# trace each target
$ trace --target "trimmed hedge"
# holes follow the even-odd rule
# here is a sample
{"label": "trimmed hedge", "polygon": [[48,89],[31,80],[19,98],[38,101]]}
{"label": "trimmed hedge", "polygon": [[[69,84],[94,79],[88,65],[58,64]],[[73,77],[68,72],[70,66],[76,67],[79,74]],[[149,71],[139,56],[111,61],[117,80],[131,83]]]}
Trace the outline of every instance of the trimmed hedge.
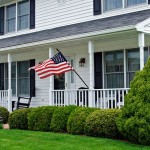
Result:
{"label": "trimmed hedge", "polygon": [[121,135],[118,130],[116,123],[116,119],[121,112],[121,110],[117,109],[109,109],[105,110],[98,110],[92,113],[87,117],[85,127],[85,134],[91,136],[101,137],[112,138],[117,138],[121,136]]}
{"label": "trimmed hedge", "polygon": [[0,105],[0,115],[3,119],[3,124],[7,123],[8,122],[9,112],[5,107],[1,107]]}
{"label": "trimmed hedge", "polygon": [[58,107],[52,106],[41,106],[43,107],[38,107],[33,109],[28,115],[28,128],[29,130],[42,131],[50,131],[50,125],[52,117],[54,110]]}
{"label": "trimmed hedge", "polygon": [[27,118],[28,114],[31,110],[31,108],[27,108],[23,109],[19,109],[11,113],[8,120],[9,125],[10,129],[20,129],[27,130],[28,128],[28,119]]}
{"label": "trimmed hedge", "polygon": [[65,107],[59,107],[54,111],[51,122],[50,129],[51,131],[56,132],[67,132],[67,124],[68,118],[71,112],[75,110],[76,107],[77,109],[77,106],[67,106]]}
{"label": "trimmed hedge", "polygon": [[130,85],[130,89],[128,93],[125,98],[125,105],[122,109],[122,113],[117,120],[118,129],[123,135],[126,138],[130,141],[134,143],[142,144],[146,145],[150,145],[150,57],[142,70],[137,72],[135,76]]}
{"label": "trimmed hedge", "polygon": [[98,109],[92,108],[77,108],[76,110],[71,113],[68,119],[67,126],[67,131],[72,134],[80,134],[78,135],[84,134],[85,121],[88,115],[89,115],[94,111]]}

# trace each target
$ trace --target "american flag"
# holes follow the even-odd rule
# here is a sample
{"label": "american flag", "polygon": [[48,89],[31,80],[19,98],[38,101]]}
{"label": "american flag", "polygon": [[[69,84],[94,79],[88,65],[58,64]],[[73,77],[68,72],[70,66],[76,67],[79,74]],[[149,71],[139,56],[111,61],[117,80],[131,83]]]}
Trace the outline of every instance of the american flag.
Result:
{"label": "american flag", "polygon": [[73,68],[66,59],[60,51],[55,55],[55,56],[45,61],[40,64],[37,65],[30,68],[29,67],[29,71],[30,69],[34,69],[38,76],[42,79],[46,78],[52,75],[56,75],[60,74],[73,70]]}

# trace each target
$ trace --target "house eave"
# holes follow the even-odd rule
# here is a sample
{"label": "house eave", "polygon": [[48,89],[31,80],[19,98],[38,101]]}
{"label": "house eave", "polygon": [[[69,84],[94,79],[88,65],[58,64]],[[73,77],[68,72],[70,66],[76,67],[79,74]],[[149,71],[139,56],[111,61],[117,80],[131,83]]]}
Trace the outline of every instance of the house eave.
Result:
{"label": "house eave", "polygon": [[50,45],[58,43],[73,41],[82,40],[88,40],[88,39],[92,40],[94,38],[104,35],[108,34],[112,34],[116,32],[122,32],[132,30],[136,30],[135,26],[131,25],[130,26],[126,26],[114,28],[103,30],[92,32],[85,33],[69,36],[58,38],[46,40],[40,41],[29,43],[18,45],[2,48],[1,47],[0,52],[4,51],[8,51],[12,50],[17,49],[28,47],[36,46],[40,45],[44,45],[46,44]]}

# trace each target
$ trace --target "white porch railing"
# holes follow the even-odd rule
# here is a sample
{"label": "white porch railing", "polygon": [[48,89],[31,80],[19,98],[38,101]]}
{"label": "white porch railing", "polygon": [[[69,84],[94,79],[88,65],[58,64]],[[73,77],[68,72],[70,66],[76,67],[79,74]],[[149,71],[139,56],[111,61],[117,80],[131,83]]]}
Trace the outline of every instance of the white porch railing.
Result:
{"label": "white porch railing", "polygon": [[94,107],[104,109],[114,108],[118,108],[120,109],[123,105],[124,107],[124,98],[126,94],[127,94],[129,89],[128,88],[124,88],[122,89],[95,89],[91,90],[87,89],[69,90],[53,90],[52,93],[52,105],[57,106],[75,105],[85,107]]}
{"label": "white porch railing", "polygon": [[0,106],[4,107],[8,109],[8,90],[0,90]]}

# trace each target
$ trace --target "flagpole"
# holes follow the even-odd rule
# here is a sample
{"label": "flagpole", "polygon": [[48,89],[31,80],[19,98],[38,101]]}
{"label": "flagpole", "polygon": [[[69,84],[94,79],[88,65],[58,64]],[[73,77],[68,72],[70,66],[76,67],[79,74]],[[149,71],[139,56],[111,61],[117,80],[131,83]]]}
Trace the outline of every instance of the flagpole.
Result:
{"label": "flagpole", "polygon": [[[77,73],[75,69],[73,69],[73,70],[80,79],[85,85],[89,90],[89,87],[88,86],[78,73]],[[56,49],[59,53],[61,51],[57,49]]]}
{"label": "flagpole", "polygon": [[78,76],[88,89],[90,88],[88,86],[78,73],[77,74],[76,70],[73,69],[73,70],[76,74]]}

